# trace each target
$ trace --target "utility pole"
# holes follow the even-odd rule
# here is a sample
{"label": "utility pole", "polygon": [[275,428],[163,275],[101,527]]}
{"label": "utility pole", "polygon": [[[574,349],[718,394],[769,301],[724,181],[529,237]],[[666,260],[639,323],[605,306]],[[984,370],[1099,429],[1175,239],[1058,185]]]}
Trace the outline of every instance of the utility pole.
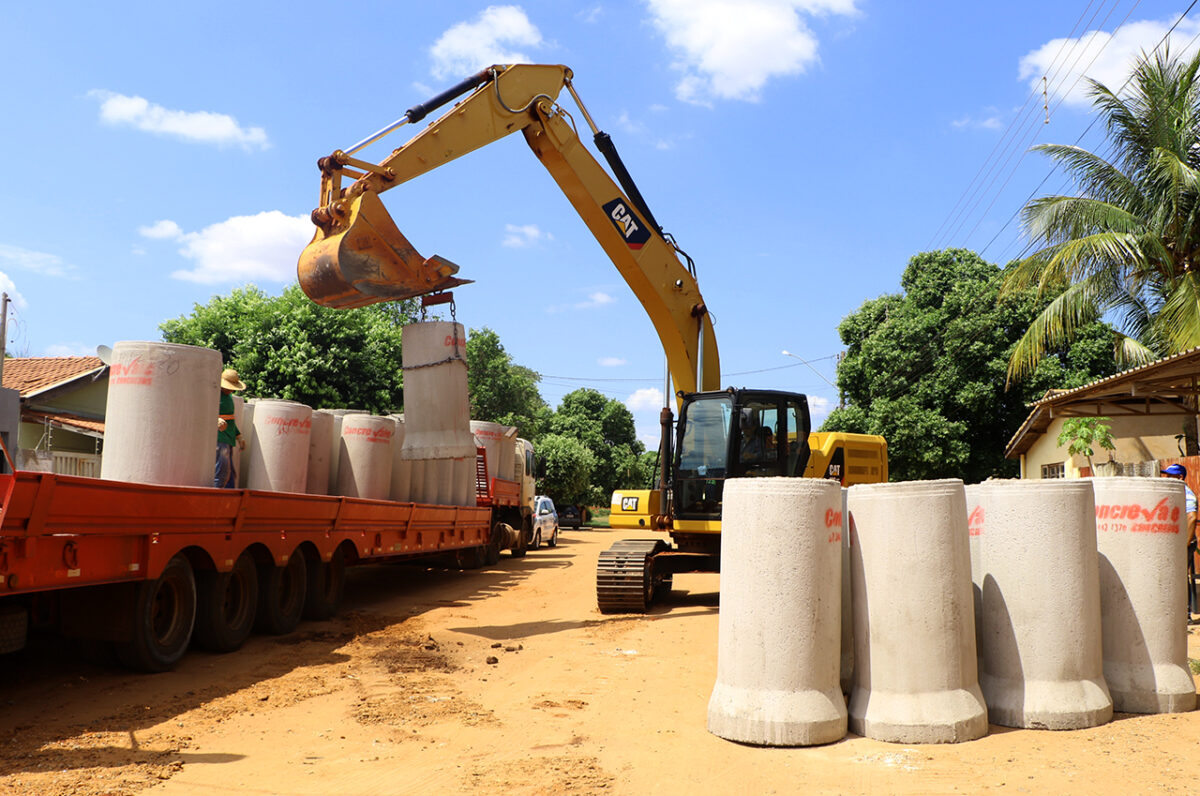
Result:
{"label": "utility pole", "polygon": [[3,367],[7,352],[7,307],[10,300],[6,291],[0,294],[0,383],[2,383]]}

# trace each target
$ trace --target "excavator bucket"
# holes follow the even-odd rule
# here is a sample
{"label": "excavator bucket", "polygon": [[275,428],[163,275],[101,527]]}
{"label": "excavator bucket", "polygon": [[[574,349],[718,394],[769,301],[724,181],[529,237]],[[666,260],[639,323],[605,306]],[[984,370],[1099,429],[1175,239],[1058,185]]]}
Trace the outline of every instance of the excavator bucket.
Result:
{"label": "excavator bucket", "polygon": [[399,300],[448,289],[472,281],[455,278],[459,266],[438,256],[423,259],[399,230],[376,193],[367,191],[352,201],[348,225],[329,235],[321,228],[301,254],[298,265],[298,280],[306,295],[316,303],[333,308],[352,308],[379,302]]}

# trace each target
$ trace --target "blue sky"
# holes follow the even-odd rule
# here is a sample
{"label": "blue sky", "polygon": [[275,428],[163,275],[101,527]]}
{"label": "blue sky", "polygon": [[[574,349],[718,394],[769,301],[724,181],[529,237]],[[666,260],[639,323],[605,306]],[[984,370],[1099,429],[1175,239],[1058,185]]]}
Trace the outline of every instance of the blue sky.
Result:
{"label": "blue sky", "polygon": [[[807,392],[816,424],[838,400],[833,382],[838,322],[868,299],[896,290],[908,259],[921,251],[961,245],[1003,264],[1025,248],[1016,213],[1031,196],[1073,189],[1030,145],[1073,142],[1104,153],[1080,74],[1118,87],[1137,52],[1155,48],[1188,4],[1129,0],[1059,3],[886,3],[856,0],[627,0],[623,2],[417,3],[127,3],[0,3],[6,70],[0,139],[11,180],[0,198],[0,286],[11,295],[7,350],[21,356],[84,354],[118,340],[159,340],[158,324],[249,281],[274,294],[295,281],[295,261],[309,237],[319,181],[315,160],[388,124],[410,107],[491,62],[565,63],[598,126],[610,133],[659,222],[697,262],[700,288],[716,322],[724,384]],[[418,251],[452,259],[475,284],[456,290],[458,320],[496,331],[515,361],[542,374],[541,393],[554,406],[570,390],[586,385],[631,405],[644,439],[654,442],[664,363],[655,333],[637,301],[520,136],[514,135],[385,194],[385,204]],[[1191,52],[1200,34],[1199,12],[1180,21],[1170,39],[1172,52]],[[377,161],[408,138],[407,127],[359,154]]]}

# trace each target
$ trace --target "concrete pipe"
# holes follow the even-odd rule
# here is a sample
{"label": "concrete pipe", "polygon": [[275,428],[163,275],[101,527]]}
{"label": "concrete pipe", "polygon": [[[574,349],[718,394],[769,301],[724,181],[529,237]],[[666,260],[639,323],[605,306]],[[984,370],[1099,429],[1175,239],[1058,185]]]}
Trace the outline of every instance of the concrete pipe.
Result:
{"label": "concrete pipe", "polygon": [[307,486],[307,474],[313,413],[310,407],[293,401],[268,399],[260,399],[255,405],[253,420],[255,444],[247,457],[247,487],[256,490],[295,493],[305,493]]}
{"label": "concrete pipe", "polygon": [[844,694],[850,694],[853,686],[853,625],[852,592],[850,569],[850,544],[848,498],[848,488],[841,488],[841,503],[842,521],[841,525],[842,543],[841,606],[840,682]]}
{"label": "concrete pipe", "polygon": [[728,740],[767,746],[800,746],[834,742],[846,735],[846,710],[839,683],[841,543],[840,488],[836,482],[815,479],[751,478],[726,481],[723,501],[718,671],[708,707],[708,731]]}
{"label": "concrete pipe", "polygon": [[312,412],[305,489],[309,494],[329,494],[330,455],[333,447],[334,415],[325,409]]}
{"label": "concrete pipe", "polygon": [[975,650],[965,496],[961,480],[941,480],[852,486],[849,491],[851,570],[854,631],[854,681],[849,710],[850,729],[856,733],[879,740],[903,743],[946,743],[973,740],[987,734],[987,711],[979,685]]}
{"label": "concrete pipe", "polygon": [[1187,605],[1182,596],[1186,587],[1186,518],[1184,485],[1180,481],[1163,478],[1114,477],[1093,479],[1096,511],[1104,674],[1116,711],[1136,713],[1164,713],[1190,711],[1196,707],[1196,687],[1187,661]]}
{"label": "concrete pipe", "polygon": [[395,424],[391,417],[361,414],[348,414],[343,416],[341,428],[337,494],[346,496],[385,500],[389,499],[391,487],[392,448]]}
{"label": "concrete pipe", "polygon": [[393,501],[406,502],[411,501],[413,461],[402,458],[403,445],[406,434],[405,414],[393,414],[389,416],[395,421],[395,435],[393,445],[393,458],[390,497]]}
{"label": "concrete pipe", "polygon": [[1111,720],[1113,706],[1103,672],[1099,587],[1093,490],[1088,480],[989,481],[977,487],[982,516],[979,531],[982,578],[982,661],[981,684],[993,723],[1013,727],[1068,730],[1097,726]]}
{"label": "concrete pipe", "polygon": [[217,439],[217,421],[222,363],[221,352],[208,348],[156,342],[120,341],[112,347],[106,407],[106,423],[101,478],[152,484],[209,487],[213,486]]}

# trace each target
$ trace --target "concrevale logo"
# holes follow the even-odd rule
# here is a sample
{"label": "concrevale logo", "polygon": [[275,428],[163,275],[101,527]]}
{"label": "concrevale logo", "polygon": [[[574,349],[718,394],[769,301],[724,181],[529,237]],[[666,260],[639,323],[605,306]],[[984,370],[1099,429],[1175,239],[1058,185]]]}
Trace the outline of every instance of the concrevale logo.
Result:
{"label": "concrevale logo", "polygon": [[1154,506],[1148,509],[1137,503],[1096,505],[1097,530],[1104,531],[1142,533],[1167,533],[1178,534],[1180,530],[1179,523],[1180,511],[1179,507],[1168,508],[1168,498],[1163,498]]}
{"label": "concrevale logo", "polygon": [[465,340],[462,338],[457,338],[449,334],[444,337],[444,347],[454,347],[458,349],[462,349],[465,354]]}
{"label": "concrevale logo", "polygon": [[827,538],[828,543],[840,542],[842,539],[841,529],[842,523],[842,512],[831,509],[827,509],[825,516],[825,526],[828,528],[835,528],[829,534]]}
{"label": "concrevale logo", "polygon": [[311,430],[311,419],[286,418],[277,416],[273,416],[266,419],[267,426],[274,426],[276,435],[281,435],[294,433],[305,434],[309,434]]}
{"label": "concrevale logo", "polygon": [[983,534],[984,518],[984,511],[982,506],[976,506],[968,518],[968,528],[970,536],[979,536]]}
{"label": "concrevale logo", "polygon": [[367,442],[374,443],[389,443],[393,435],[392,431],[386,428],[372,429],[364,427],[353,427],[351,428],[343,428],[342,433],[343,437],[363,437]]}
{"label": "concrevale logo", "polygon": [[127,363],[111,363],[110,368],[109,385],[152,385],[154,374],[154,362],[143,362],[140,357],[136,357]]}

